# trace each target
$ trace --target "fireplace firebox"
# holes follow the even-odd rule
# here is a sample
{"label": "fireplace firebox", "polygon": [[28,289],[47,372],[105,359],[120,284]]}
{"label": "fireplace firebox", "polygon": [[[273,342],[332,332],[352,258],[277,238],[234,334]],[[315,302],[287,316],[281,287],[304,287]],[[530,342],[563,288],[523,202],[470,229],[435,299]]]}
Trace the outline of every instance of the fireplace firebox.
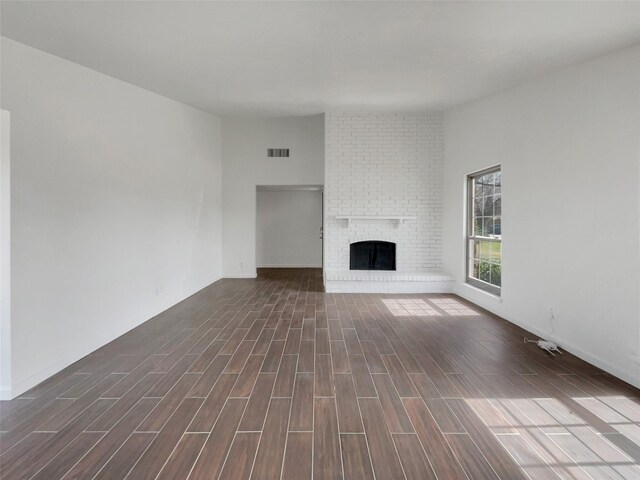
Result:
{"label": "fireplace firebox", "polygon": [[396,270],[396,244],[392,242],[380,241],[362,241],[360,242],[351,243],[350,248],[350,270]]}

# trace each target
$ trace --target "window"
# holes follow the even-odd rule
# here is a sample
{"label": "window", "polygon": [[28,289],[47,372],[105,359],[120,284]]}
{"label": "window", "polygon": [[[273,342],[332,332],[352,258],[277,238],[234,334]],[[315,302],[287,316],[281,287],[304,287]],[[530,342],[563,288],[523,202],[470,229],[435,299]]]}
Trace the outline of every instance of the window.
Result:
{"label": "window", "polygon": [[467,282],[489,292],[499,295],[501,291],[501,231],[502,183],[500,166],[497,166],[468,176],[468,194],[467,255]]}

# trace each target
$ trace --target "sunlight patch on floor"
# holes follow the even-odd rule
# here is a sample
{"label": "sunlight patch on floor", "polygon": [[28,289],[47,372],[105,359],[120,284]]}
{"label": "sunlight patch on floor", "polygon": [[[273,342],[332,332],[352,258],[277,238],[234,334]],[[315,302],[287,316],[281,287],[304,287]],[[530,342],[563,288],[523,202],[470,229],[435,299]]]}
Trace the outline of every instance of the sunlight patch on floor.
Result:
{"label": "sunlight patch on floor", "polygon": [[422,299],[412,298],[388,299],[383,298],[382,300],[385,305],[393,315],[398,317],[421,316],[441,316],[443,315]]}
{"label": "sunlight patch on floor", "polygon": [[[640,478],[640,427],[640,404],[627,397],[619,396],[559,398],[544,397],[536,398],[471,398],[465,400],[481,421],[491,430],[502,446],[523,469],[535,478],[538,473],[544,478],[549,478],[550,468],[561,477],[568,475],[581,478],[588,474],[593,478],[616,478],[633,479]],[[579,406],[573,408],[574,400]]]}
{"label": "sunlight patch on floor", "polygon": [[478,315],[478,312],[477,312],[465,304],[453,298],[437,298],[428,300],[439,308],[443,310],[448,314],[456,316],[465,316]]}

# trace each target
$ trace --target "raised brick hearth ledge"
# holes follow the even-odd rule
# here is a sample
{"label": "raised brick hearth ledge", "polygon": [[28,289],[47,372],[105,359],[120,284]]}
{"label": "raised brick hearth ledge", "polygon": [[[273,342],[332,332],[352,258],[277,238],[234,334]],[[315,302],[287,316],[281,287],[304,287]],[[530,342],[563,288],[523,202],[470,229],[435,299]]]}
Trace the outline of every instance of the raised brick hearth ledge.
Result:
{"label": "raised brick hearth ledge", "polygon": [[325,292],[366,293],[451,293],[453,286],[453,277],[440,271],[410,272],[350,270],[346,271],[328,271],[324,273]]}

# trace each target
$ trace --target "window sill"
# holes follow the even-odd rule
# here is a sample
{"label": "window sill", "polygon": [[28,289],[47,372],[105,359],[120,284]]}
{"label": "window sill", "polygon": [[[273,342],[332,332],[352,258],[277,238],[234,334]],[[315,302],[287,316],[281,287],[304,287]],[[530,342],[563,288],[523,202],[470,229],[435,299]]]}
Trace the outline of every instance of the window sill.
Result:
{"label": "window sill", "polygon": [[502,302],[501,289],[497,289],[497,292],[495,289],[487,288],[483,285],[479,285],[480,281],[475,280],[467,278],[464,284],[469,287],[476,291],[483,293]]}

